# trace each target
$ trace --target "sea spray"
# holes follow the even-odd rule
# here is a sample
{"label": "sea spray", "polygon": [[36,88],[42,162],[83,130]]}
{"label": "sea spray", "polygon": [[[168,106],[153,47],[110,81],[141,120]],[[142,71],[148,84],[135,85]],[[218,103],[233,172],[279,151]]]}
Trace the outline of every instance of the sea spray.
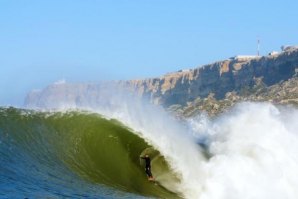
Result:
{"label": "sea spray", "polygon": [[[119,92],[110,95],[103,101],[91,102],[87,100],[76,107],[97,112],[109,118],[117,119],[132,129],[162,153],[180,179],[180,184],[173,191],[180,193],[184,198],[217,199],[258,199],[269,198],[276,199],[285,198],[294,199],[298,198],[298,141],[297,132],[298,126],[297,121],[298,111],[294,108],[277,107],[269,103],[242,103],[216,118],[210,119],[205,115],[189,120],[189,128],[166,113],[162,108],[154,106]],[[200,145],[204,144],[204,149],[210,156],[205,158]],[[70,104],[65,103],[68,109]]]}
{"label": "sea spray", "polygon": [[204,166],[205,178],[202,185],[204,191],[197,197],[205,199],[237,199],[242,198],[253,199],[274,198],[272,199],[291,198],[298,198],[298,139],[297,134],[298,124],[297,117],[298,111],[293,108],[284,109],[286,108],[279,109],[273,105],[268,103],[242,103],[234,108],[228,113],[224,114],[212,121],[206,122],[207,126],[200,126],[202,118],[198,118],[197,122],[193,119],[190,121],[193,131],[208,138],[209,142],[209,151],[212,156]]}
{"label": "sea spray", "polygon": [[[125,100],[121,97],[122,101],[119,104],[114,101],[113,105],[117,104],[117,110],[112,107],[102,107],[98,106],[98,111],[107,116],[117,119],[133,129],[137,133],[146,140],[158,150],[159,150],[169,163],[171,168],[176,172],[181,182],[178,187],[175,186],[176,190],[170,189],[170,190],[180,194],[185,197],[190,198],[195,198],[201,194],[201,183],[199,183],[204,175],[204,174],[201,170],[202,166],[200,166],[205,160],[200,147],[189,133],[187,128],[172,117],[160,107],[154,106],[137,99],[131,100]],[[156,176],[156,177],[158,181],[158,176]]]}
{"label": "sea spray", "polygon": [[67,101],[56,104],[52,102],[45,107],[58,108],[59,111],[71,108],[77,108],[96,112],[108,118],[114,118],[120,121],[125,125],[131,128],[136,133],[145,139],[149,144],[154,146],[165,158],[168,162],[171,168],[177,175],[181,183],[177,185],[170,187],[160,182],[162,186],[169,188],[172,191],[188,198],[196,198],[202,192],[201,185],[203,183],[197,183],[203,178],[204,174],[201,170],[202,166],[200,166],[203,162],[205,158],[201,151],[200,147],[189,133],[187,127],[176,120],[171,116],[165,112],[163,108],[151,104],[146,101],[139,98],[132,94],[127,93],[112,86],[105,94],[106,98],[96,101],[92,97],[90,100],[87,98],[79,104],[69,103]]}

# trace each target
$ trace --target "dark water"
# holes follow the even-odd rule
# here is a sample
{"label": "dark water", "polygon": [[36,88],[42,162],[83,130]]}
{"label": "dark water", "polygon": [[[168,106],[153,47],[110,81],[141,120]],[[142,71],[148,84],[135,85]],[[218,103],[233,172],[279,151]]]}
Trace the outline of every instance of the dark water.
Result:
{"label": "dark water", "polygon": [[143,163],[139,158],[140,154],[150,153],[152,160],[152,168],[153,174],[167,174],[171,181],[174,177],[163,157],[142,139],[118,121],[106,119],[97,114],[84,112],[47,113],[9,108],[0,108],[0,198],[133,198],[140,197],[175,198],[177,195],[165,189],[162,182],[153,183],[148,181],[144,172]]}

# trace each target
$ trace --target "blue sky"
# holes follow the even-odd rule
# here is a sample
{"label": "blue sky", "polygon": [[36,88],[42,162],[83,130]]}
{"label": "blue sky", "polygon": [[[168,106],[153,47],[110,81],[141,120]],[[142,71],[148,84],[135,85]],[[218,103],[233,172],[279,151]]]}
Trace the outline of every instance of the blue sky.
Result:
{"label": "blue sky", "polygon": [[261,54],[265,55],[272,50],[280,50],[280,46],[288,44],[293,45],[298,44],[298,1],[293,0],[273,1],[261,1],[256,0],[244,1],[213,0],[208,1],[190,0],[47,0],[0,0],[0,105],[21,105],[27,92],[33,89],[40,89],[53,82],[63,79],[69,82],[95,82],[103,80],[131,79],[161,76],[166,73],[186,68],[193,68],[239,54],[256,54],[256,41],[258,37],[261,42]]}

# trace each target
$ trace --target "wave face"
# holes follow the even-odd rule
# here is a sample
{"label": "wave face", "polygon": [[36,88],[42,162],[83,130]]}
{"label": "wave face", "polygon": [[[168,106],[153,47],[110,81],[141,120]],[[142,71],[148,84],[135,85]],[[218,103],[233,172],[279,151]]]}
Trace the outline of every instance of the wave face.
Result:
{"label": "wave face", "polygon": [[[118,121],[104,118],[98,114],[93,113],[73,111],[67,112],[56,112],[52,113],[46,112],[27,111],[13,108],[0,108],[0,136],[1,140],[0,149],[0,198],[40,198],[51,197],[58,198],[63,197],[80,198],[84,197],[125,198],[132,198],[144,196],[151,196],[165,198],[172,198],[178,196],[165,188],[161,185],[176,179],[162,156],[141,138]],[[152,159],[152,171],[157,174],[161,172],[164,176],[157,185],[148,181],[144,172],[144,164],[138,157],[145,153],[149,153]]]}
{"label": "wave face", "polygon": [[[262,199],[266,198],[277,199],[285,198],[290,199],[298,199],[298,112],[296,108],[290,107],[277,107],[269,103],[241,103],[228,112],[221,115],[214,119],[202,115],[184,122],[173,119],[160,108],[130,100],[126,101],[121,98],[117,98],[102,106],[96,105],[97,109],[92,109],[95,113],[75,111],[45,113],[43,112],[24,111],[12,108],[1,109],[0,113],[1,157],[1,191],[2,196],[12,198],[17,194],[36,197],[56,196],[85,197],[125,198],[146,197],[171,198],[175,197],[209,199]],[[152,169],[157,181],[157,185],[148,182],[144,173],[143,166],[139,159],[139,154],[150,153],[152,160]],[[96,113],[101,113],[103,117]]]}

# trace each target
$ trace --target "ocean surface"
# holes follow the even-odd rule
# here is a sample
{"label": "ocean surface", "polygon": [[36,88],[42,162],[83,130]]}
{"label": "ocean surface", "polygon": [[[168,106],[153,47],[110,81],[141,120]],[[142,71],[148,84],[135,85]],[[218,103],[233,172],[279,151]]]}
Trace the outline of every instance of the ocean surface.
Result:
{"label": "ocean surface", "polygon": [[[268,103],[245,103],[237,106],[230,111],[212,119],[203,114],[185,121],[177,120],[158,108],[134,104],[133,108],[126,106],[111,110],[81,110],[77,109],[37,110],[31,110],[9,107],[0,107],[0,198],[184,198],[217,199],[261,199],[265,198],[278,199],[284,198],[293,199],[298,198],[298,111],[293,107],[277,107]],[[152,172],[156,179],[155,183],[148,181],[144,169],[144,163],[139,157],[145,154],[149,154],[152,160]]]}

